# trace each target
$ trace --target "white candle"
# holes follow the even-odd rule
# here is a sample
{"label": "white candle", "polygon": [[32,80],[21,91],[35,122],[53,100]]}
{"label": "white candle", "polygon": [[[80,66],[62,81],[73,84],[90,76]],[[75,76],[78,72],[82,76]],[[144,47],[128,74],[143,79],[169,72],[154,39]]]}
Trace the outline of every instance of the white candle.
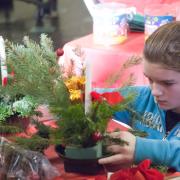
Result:
{"label": "white candle", "polygon": [[0,36],[0,59],[1,71],[2,85],[3,86],[5,86],[7,82],[8,73],[7,72],[6,59],[5,48],[5,44],[4,40],[2,36]]}
{"label": "white candle", "polygon": [[94,6],[100,2],[97,0],[84,0],[84,2],[89,12],[92,17],[94,16]]}
{"label": "white candle", "polygon": [[86,81],[85,86],[85,113],[86,113],[90,112],[91,104],[91,96],[90,94],[92,90],[92,77],[91,68],[91,64],[90,59],[86,57],[85,60],[85,66],[86,64],[85,68],[86,66],[85,73],[85,77]]}

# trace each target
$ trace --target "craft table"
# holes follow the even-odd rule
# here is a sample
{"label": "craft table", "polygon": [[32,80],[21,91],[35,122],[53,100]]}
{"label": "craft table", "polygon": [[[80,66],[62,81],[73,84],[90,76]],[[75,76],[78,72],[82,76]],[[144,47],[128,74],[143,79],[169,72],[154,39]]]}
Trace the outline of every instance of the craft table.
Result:
{"label": "craft table", "polygon": [[[92,34],[86,36],[72,41],[65,44],[63,48],[64,52],[64,56],[59,58],[59,63],[63,57],[63,59],[66,66],[69,66],[69,61],[78,58],[74,53],[74,49],[78,47],[83,51],[84,55],[84,60],[88,58],[91,63],[92,83],[92,87],[121,87],[122,82],[126,81],[128,76],[133,73],[136,80],[134,85],[143,85],[148,83],[147,79],[144,77],[142,69],[142,64],[133,66],[133,67],[127,70],[118,78],[116,82],[108,86],[107,81],[110,77],[118,75],[118,71],[119,73],[123,63],[133,56],[141,56],[142,54],[144,43],[144,33],[129,33],[127,39],[124,43],[117,45],[106,46],[102,45],[98,45],[94,43]],[[76,67],[76,63],[75,64]]]}

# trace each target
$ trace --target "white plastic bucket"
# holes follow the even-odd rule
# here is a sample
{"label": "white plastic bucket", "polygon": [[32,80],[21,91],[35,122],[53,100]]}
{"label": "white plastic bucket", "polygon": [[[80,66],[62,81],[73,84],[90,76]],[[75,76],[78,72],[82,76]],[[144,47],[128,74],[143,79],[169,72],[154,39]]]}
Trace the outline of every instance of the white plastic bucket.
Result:
{"label": "white plastic bucket", "polygon": [[126,40],[127,39],[128,23],[127,24],[128,19],[132,19],[136,11],[135,7],[128,7],[124,4],[118,3],[100,3],[102,4],[98,4],[94,7],[93,16],[93,33],[94,43],[104,45],[111,45],[120,44]]}

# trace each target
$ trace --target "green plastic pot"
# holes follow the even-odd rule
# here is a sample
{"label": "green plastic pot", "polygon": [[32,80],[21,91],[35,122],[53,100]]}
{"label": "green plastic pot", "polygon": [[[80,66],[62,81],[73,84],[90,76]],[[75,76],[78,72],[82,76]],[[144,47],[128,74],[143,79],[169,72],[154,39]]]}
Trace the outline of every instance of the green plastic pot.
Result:
{"label": "green plastic pot", "polygon": [[65,151],[65,155],[67,158],[78,159],[96,159],[102,157],[102,143],[100,142],[95,145],[95,146],[84,148],[70,146],[66,146]]}

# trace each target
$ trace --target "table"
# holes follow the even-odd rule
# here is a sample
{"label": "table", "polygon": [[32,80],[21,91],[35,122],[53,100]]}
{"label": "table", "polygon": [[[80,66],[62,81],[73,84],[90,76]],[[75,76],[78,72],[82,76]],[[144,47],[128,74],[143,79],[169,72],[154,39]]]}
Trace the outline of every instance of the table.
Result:
{"label": "table", "polygon": [[64,52],[63,56],[59,58],[59,64],[64,63],[64,65],[67,69],[70,65],[70,61],[73,61],[74,65],[76,68],[76,72],[78,75],[79,62],[78,62],[78,56],[75,52],[75,49],[80,48],[84,55],[84,59],[79,60],[80,61],[84,61],[88,58],[91,63],[92,83],[92,87],[104,88],[105,87],[120,87],[124,81],[126,81],[128,76],[133,72],[135,79],[136,77],[135,85],[143,85],[148,83],[147,79],[144,76],[142,70],[142,64],[136,65],[132,67],[127,70],[119,77],[118,77],[117,81],[112,84],[108,85],[107,83],[107,79],[115,75],[119,76],[118,75],[123,64],[125,62],[130,58],[133,57],[141,56],[144,44],[144,33],[128,33],[128,38],[123,44],[108,46],[98,45],[93,42],[93,35],[91,34],[72,41],[65,44],[63,48]]}

